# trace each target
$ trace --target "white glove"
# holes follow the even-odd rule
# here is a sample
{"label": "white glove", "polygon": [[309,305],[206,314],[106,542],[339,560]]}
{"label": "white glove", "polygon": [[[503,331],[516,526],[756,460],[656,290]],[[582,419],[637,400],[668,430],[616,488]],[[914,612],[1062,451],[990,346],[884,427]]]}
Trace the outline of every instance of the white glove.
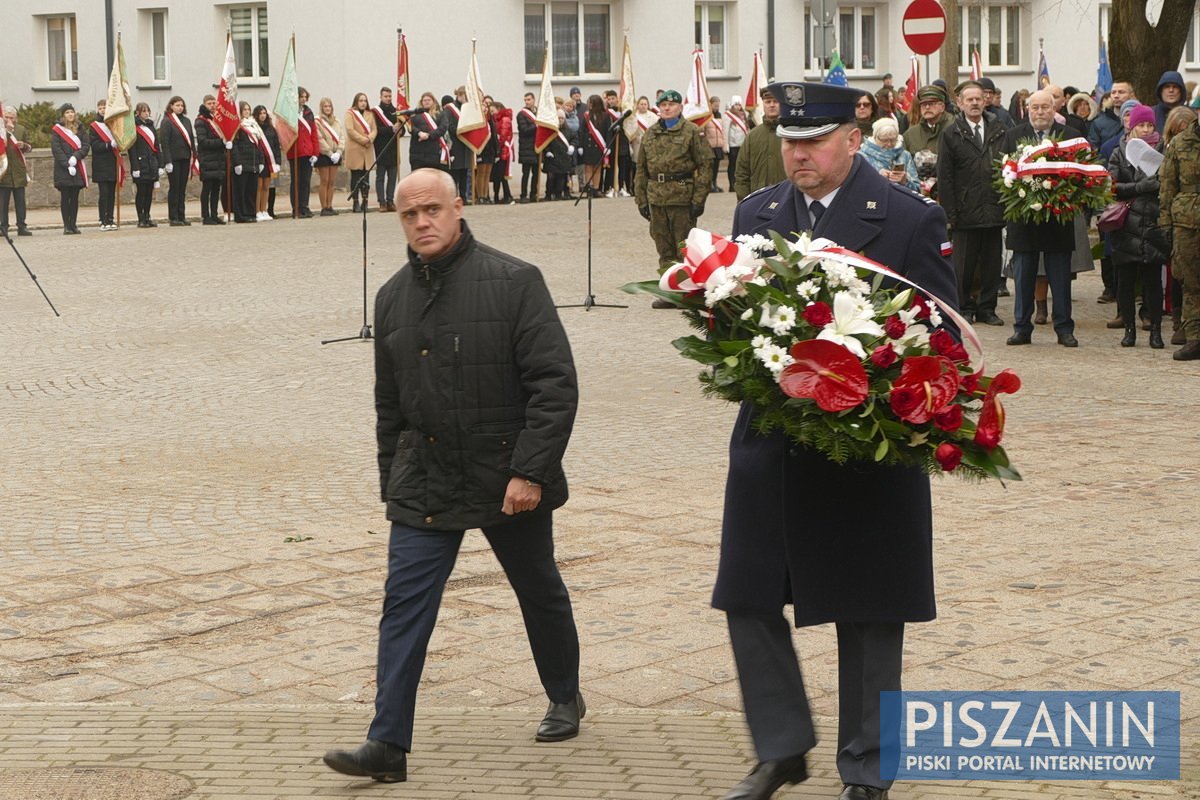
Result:
{"label": "white glove", "polygon": [[235,175],[241,176],[243,172],[243,167],[240,165],[236,165],[233,170]]}
{"label": "white glove", "polygon": [[140,170],[132,170],[132,175],[134,179],[140,178],[141,173]]}
{"label": "white glove", "polygon": [[68,158],[68,166],[72,168],[76,166],[77,162],[77,158],[73,155]]}
{"label": "white glove", "polygon": [[77,174],[77,170],[74,166],[70,166],[68,169],[69,175],[74,176]]}
{"label": "white glove", "polygon": [[264,170],[264,165],[262,164],[258,164],[256,169],[257,173],[261,174]]}
{"label": "white glove", "polygon": [[576,147],[573,145],[569,145],[568,148],[568,154],[572,156],[574,156],[576,152]]}
{"label": "white glove", "polygon": [[309,160],[310,161],[310,165],[314,165],[318,162],[316,161],[318,160],[316,156],[311,156]]}
{"label": "white glove", "polygon": [[227,141],[224,143],[226,151],[227,150],[232,150],[233,145],[233,141]]}
{"label": "white glove", "polygon": [[162,168],[158,168],[158,177],[161,178],[163,177],[166,171]]}
{"label": "white glove", "polygon": [[170,174],[173,173],[173,163],[168,163],[165,168],[166,173]]}
{"label": "white glove", "polygon": [[153,188],[157,190],[161,188],[161,185],[159,181],[156,181]]}
{"label": "white glove", "polygon": [[335,152],[330,156],[330,160],[336,165],[340,162],[341,154],[340,152]]}

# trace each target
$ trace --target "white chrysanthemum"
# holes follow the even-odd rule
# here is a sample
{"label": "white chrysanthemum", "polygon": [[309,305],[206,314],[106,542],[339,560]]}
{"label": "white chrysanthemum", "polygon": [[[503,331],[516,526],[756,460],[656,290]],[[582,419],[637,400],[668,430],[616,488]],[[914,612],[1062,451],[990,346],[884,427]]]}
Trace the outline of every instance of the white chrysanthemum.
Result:
{"label": "white chrysanthemum", "polygon": [[740,316],[741,321],[749,321],[753,316],[754,311],[753,308],[747,308]]}
{"label": "white chrysanthemum", "polygon": [[768,344],[755,349],[754,353],[764,365],[776,376],[786,367],[795,361],[784,347],[773,344]]}
{"label": "white chrysanthemum", "polygon": [[929,322],[934,327],[940,326],[942,324],[943,318],[935,304],[931,303],[929,305]]}
{"label": "white chrysanthemum", "polygon": [[810,278],[802,282],[796,286],[796,295],[810,302],[818,296],[820,289],[820,283],[815,279]]}
{"label": "white chrysanthemum", "polygon": [[1039,202],[1034,202],[1030,204],[1030,208],[1035,211],[1039,211],[1043,208],[1043,204]]}
{"label": "white chrysanthemum", "polygon": [[764,334],[753,337],[751,341],[751,345],[756,351],[764,347],[773,343],[771,337]]}
{"label": "white chrysanthemum", "polygon": [[758,258],[774,251],[774,244],[770,239],[760,234],[742,234],[734,239],[738,244],[751,250]]}
{"label": "white chrysanthemum", "polygon": [[1006,188],[1011,188],[1014,182],[1012,177],[1005,177],[1004,182]]}
{"label": "white chrysanthemum", "polygon": [[1052,188],[1051,180],[1047,179],[1042,181],[1042,187],[1047,190]]}
{"label": "white chrysanthemum", "polygon": [[869,284],[859,278],[856,270],[849,265],[829,259],[825,259],[821,263],[826,276],[826,283],[832,288],[844,288],[856,295],[864,295],[870,292]]}
{"label": "white chrysanthemum", "polygon": [[719,282],[708,281],[705,285],[705,302],[707,306],[711,307],[721,301],[733,295],[742,286],[740,282],[736,280],[724,280]]}
{"label": "white chrysanthemum", "polygon": [[1018,190],[1018,197],[1022,199],[1024,199],[1027,195],[1027,194],[1026,190],[1022,188]]}
{"label": "white chrysanthemum", "polygon": [[795,309],[787,305],[773,306],[768,303],[764,303],[759,321],[759,327],[769,328],[777,335],[783,335],[789,332],[796,325],[797,313]]}

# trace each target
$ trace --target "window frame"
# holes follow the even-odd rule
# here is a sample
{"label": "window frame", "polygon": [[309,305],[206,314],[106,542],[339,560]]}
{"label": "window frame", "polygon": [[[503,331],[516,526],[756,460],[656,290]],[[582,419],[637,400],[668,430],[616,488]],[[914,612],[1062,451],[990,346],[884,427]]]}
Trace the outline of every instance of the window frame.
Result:
{"label": "window frame", "polygon": [[[541,0],[523,3],[522,24],[527,81],[540,79],[541,73],[543,47],[549,47],[551,77],[557,79],[586,81],[613,79],[620,68],[614,50],[614,11],[617,3],[609,0]],[[560,72],[555,71],[553,21],[555,5],[575,5],[576,41],[574,51],[576,72]],[[590,11],[596,7],[603,7],[607,27],[605,37],[607,48],[605,55],[607,71],[588,71],[589,50],[587,21]],[[530,16],[530,8],[541,5],[543,37],[542,42],[532,42],[528,41],[529,31],[526,22]],[[532,57],[536,62],[536,71],[529,71],[528,67],[533,65]],[[601,47],[598,42],[595,47],[598,51]]]}
{"label": "window frame", "polygon": [[[981,68],[984,74],[991,72],[1019,72],[1024,69],[1026,48],[1023,43],[1025,19],[1022,3],[1012,0],[988,1],[977,4],[959,6],[959,30],[960,38],[958,70],[960,74],[969,74],[971,70],[971,51],[973,46],[979,46]],[[999,47],[1001,62],[995,64],[991,58],[991,9],[998,9],[1000,21]],[[969,39],[971,13],[977,13],[979,18],[979,41]],[[1008,52],[1013,49],[1011,18],[1013,9],[1016,13],[1015,49],[1016,63],[1008,62]]]}
{"label": "window frame", "polygon": [[[141,9],[145,15],[146,27],[146,38],[149,44],[148,51],[149,64],[148,69],[152,85],[169,85],[171,77],[170,62],[170,25],[169,10],[164,8]],[[156,18],[161,18],[162,22],[162,48],[161,57],[163,74],[160,78],[156,73],[160,54],[156,52],[155,31]]]}
{"label": "window frame", "polygon": [[[882,74],[880,67],[885,40],[881,34],[888,4],[879,2],[860,2],[837,3],[832,10],[832,18],[834,45],[840,56],[847,76],[851,78],[873,77]],[[810,1],[804,4],[804,51],[806,77],[818,75],[829,70],[831,57],[823,65],[815,52],[815,44],[820,40],[818,19]],[[852,15],[852,28],[855,39],[849,58],[843,47],[841,26],[843,16],[848,13]],[[863,19],[867,17],[872,17],[870,53],[873,65],[867,67],[860,66],[864,55]],[[864,10],[869,10],[869,14],[863,14]]]}
{"label": "window frame", "polygon": [[[41,17],[44,32],[43,41],[45,49],[45,71],[47,86],[55,88],[79,87],[78,26],[76,13],[63,13],[61,14],[48,14]],[[54,78],[50,61],[54,50],[51,44],[51,24],[54,20],[63,22],[62,33],[64,38],[63,49],[63,78]]]}
{"label": "window frame", "polygon": [[[733,60],[731,50],[731,3],[720,0],[697,0],[694,5],[695,11],[701,18],[694,23],[700,26],[700,41],[694,42],[695,46],[705,53],[705,67],[707,75],[724,76],[736,71],[729,68]],[[721,57],[720,66],[715,66],[712,56],[714,49],[711,43],[710,33],[712,20],[709,13],[712,8],[721,8],[721,30],[722,38],[719,46]]]}
{"label": "window frame", "polygon": [[[1191,21],[1188,37],[1185,42],[1184,49],[1181,55],[1181,69],[1193,69],[1200,68],[1200,9],[1198,12],[1194,12]],[[1189,59],[1189,50],[1191,55]]]}
{"label": "window frame", "polygon": [[[240,11],[250,11],[250,40],[251,63],[249,74],[245,75],[240,74],[244,66],[239,58],[237,65],[239,72],[237,79],[240,86],[268,85],[270,80],[269,42],[267,37],[260,28],[260,12],[268,15],[265,21],[269,31],[269,21],[268,4],[264,2],[242,3],[226,6],[231,35],[232,35],[234,13]],[[268,53],[264,59],[262,51],[262,47],[268,47]],[[234,38],[236,53],[238,39]]]}

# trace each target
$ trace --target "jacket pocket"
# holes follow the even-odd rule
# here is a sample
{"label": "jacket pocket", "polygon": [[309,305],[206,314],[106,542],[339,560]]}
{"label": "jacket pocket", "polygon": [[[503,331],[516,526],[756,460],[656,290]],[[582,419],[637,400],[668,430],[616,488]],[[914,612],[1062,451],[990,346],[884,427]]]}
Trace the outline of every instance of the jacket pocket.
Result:
{"label": "jacket pocket", "polygon": [[399,435],[389,474],[387,493],[387,499],[409,499],[423,493],[426,477],[422,462],[422,454],[417,442],[417,437],[413,431],[407,429]]}
{"label": "jacket pocket", "polygon": [[505,423],[483,423],[472,427],[468,457],[470,463],[465,473],[470,478],[465,488],[469,499],[483,503],[501,503],[511,474],[511,463],[518,432],[511,428],[504,432],[476,432],[476,429]]}

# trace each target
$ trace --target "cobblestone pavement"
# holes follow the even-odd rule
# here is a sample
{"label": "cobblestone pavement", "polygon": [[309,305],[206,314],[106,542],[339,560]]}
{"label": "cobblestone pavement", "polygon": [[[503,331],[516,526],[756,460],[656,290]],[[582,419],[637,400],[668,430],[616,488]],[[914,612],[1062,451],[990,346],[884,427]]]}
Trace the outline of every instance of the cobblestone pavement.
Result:
{"label": "cobblestone pavement", "polygon": [[[140,793],[81,797],[426,797],[719,797],[752,763],[722,618],[707,605],[715,568],[731,407],[699,397],[693,368],[669,344],[686,329],[678,316],[615,289],[653,271],[652,244],[631,200],[594,203],[595,300],[631,307],[562,310],[579,369],[583,397],[567,463],[573,498],[557,516],[558,550],[581,630],[589,718],[579,740],[535,747],[528,736],[544,705],[512,595],[480,535],[469,535],[448,589],[421,691],[416,748],[405,787],[364,786],[323,769],[321,752],[360,741],[371,713],[375,641],[387,528],[376,496],[370,347],[360,341],[320,346],[322,338],[356,335],[362,323],[362,220],[351,216],[229,227],[57,235],[54,211],[32,212],[40,231],[17,244],[63,316],[55,319],[7,245],[0,252],[0,421],[3,445],[0,547],[0,798],[68,797],[34,785],[82,779],[95,788],[132,782]],[[906,636],[907,689],[1180,689],[1184,716],[1184,780],[1178,784],[994,783],[899,785],[893,798],[1200,797],[1200,585],[1195,556],[1198,368],[1144,346],[1123,350],[1103,323],[1114,307],[1095,304],[1100,278],[1089,272],[1074,284],[1080,349],[1065,350],[1039,325],[1032,347],[1004,348],[1008,328],[982,329],[991,369],[1016,368],[1025,387],[1008,401],[1007,448],[1026,480],[1006,486],[935,480],[939,618]],[[587,207],[555,203],[467,209],[478,238],[541,265],[558,303],[580,303],[587,294]],[[833,630],[798,631],[795,640],[824,736],[808,782],[779,797],[836,797],[830,722],[837,709]],[[402,237],[394,217],[370,214],[368,280],[371,294],[403,261]],[[706,226],[727,230],[734,201],[726,194],[710,197]]]}

